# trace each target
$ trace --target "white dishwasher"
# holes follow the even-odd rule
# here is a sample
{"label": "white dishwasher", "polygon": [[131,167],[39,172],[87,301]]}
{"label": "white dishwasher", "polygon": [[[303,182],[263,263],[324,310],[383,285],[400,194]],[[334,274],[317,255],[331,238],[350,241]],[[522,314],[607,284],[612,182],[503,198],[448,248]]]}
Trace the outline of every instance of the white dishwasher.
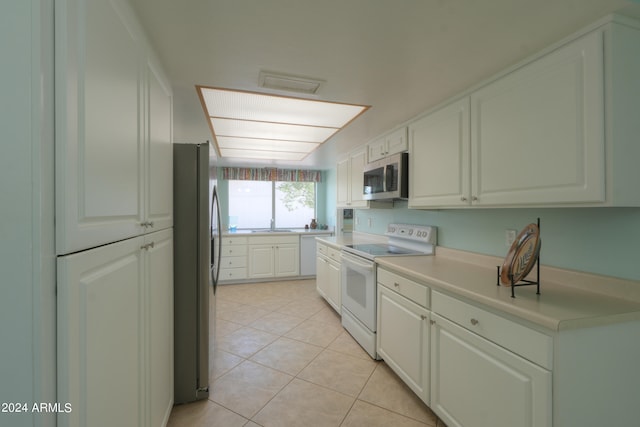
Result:
{"label": "white dishwasher", "polygon": [[312,276],[316,275],[316,240],[317,234],[312,234],[308,235],[300,235],[300,276]]}

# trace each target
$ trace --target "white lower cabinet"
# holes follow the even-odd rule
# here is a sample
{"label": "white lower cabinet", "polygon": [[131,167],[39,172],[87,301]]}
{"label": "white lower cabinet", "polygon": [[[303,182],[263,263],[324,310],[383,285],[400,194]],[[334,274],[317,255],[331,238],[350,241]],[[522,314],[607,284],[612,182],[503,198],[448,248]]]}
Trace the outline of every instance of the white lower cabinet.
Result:
{"label": "white lower cabinet", "polygon": [[299,275],[299,239],[297,235],[294,236],[261,236],[248,238],[248,279],[254,279],[276,277],[280,277],[295,276]]}
{"label": "white lower cabinet", "polygon": [[316,270],[316,287],[319,294],[340,314],[341,312],[341,296],[342,292],[341,281],[341,272],[340,251],[322,244],[318,242],[317,247]]}
{"label": "white lower cabinet", "polygon": [[432,295],[431,344],[431,408],[450,427],[544,427],[552,425],[552,337],[447,295],[434,291]]}
{"label": "white lower cabinet", "polygon": [[429,323],[430,315],[429,311],[378,282],[377,350],[378,354],[396,373],[426,404],[430,404],[430,392],[429,369],[430,330]]}
{"label": "white lower cabinet", "polygon": [[552,376],[550,372],[487,340],[451,322],[436,314],[432,314],[433,318],[431,341],[432,350],[431,357],[431,409],[450,427],[472,426],[477,427],[538,427],[551,426]]}
{"label": "white lower cabinet", "polygon": [[173,404],[173,261],[172,229],[158,232],[58,258],[58,310],[57,327],[58,401],[71,403],[72,412],[58,414],[58,426],[110,426],[117,425],[160,426],[166,424]]}
{"label": "white lower cabinet", "polygon": [[222,237],[219,279],[221,281],[238,280],[247,278],[247,237]]}

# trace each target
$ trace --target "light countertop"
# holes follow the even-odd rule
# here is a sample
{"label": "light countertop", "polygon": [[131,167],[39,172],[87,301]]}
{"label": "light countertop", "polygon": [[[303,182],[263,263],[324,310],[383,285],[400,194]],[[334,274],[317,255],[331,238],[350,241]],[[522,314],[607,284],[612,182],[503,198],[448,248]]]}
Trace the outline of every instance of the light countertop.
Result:
{"label": "light countertop", "polygon": [[288,231],[270,231],[266,229],[264,231],[260,230],[238,230],[233,232],[227,231],[222,233],[222,237],[230,237],[242,235],[243,236],[254,236],[261,235],[259,236],[270,235],[317,235],[328,236],[332,234],[333,230],[308,229],[300,228],[298,229],[294,228],[289,229],[285,229]]}
{"label": "light countertop", "polygon": [[438,247],[435,256],[376,257],[378,265],[430,286],[432,290],[439,290],[496,309],[554,331],[565,329],[594,326],[617,322],[640,319],[640,301],[638,297],[640,283],[602,276],[591,275],[541,266],[541,295],[536,295],[536,286],[524,286],[515,288],[515,298],[511,298],[511,287],[497,286],[497,274],[496,265],[502,265],[502,259]]}

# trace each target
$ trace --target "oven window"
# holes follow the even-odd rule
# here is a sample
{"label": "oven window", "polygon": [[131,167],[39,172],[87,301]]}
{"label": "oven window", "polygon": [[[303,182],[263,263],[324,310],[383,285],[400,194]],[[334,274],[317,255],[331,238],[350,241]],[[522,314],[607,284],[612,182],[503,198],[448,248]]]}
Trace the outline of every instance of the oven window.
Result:
{"label": "oven window", "polygon": [[367,288],[366,290],[367,284],[366,285],[367,278],[363,274],[353,270],[349,269],[347,272],[346,293],[351,301],[356,302],[362,309],[366,308],[367,300],[366,294]]}

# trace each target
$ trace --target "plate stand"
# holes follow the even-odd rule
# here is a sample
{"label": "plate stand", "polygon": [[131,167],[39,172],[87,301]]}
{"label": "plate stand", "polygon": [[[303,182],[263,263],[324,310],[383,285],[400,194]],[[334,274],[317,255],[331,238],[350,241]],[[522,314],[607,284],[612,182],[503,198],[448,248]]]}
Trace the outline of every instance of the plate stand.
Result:
{"label": "plate stand", "polygon": [[[528,286],[535,285],[537,289],[536,294],[540,295],[540,250],[536,259],[536,280],[532,280],[522,279],[516,284],[513,279],[513,274],[510,274],[509,276],[511,283],[511,297],[515,299],[515,288],[522,286]],[[501,274],[500,271],[501,267],[497,265],[497,286],[500,286],[500,278]],[[538,230],[540,230],[540,218],[538,218],[537,221]]]}

